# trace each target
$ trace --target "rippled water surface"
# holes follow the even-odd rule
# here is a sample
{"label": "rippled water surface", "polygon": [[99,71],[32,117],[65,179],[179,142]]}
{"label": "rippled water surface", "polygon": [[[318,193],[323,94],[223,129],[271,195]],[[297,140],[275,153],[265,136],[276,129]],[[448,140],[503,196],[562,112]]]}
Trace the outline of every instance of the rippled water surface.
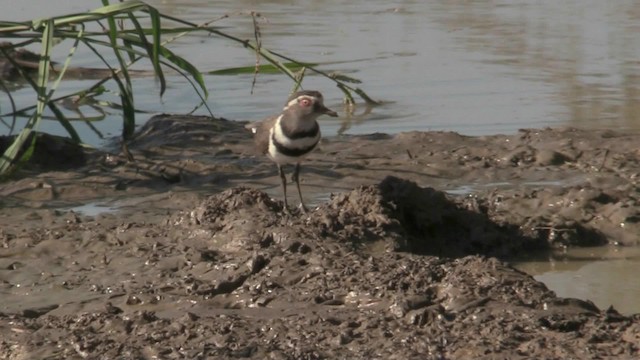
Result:
{"label": "rippled water surface", "polygon": [[[473,135],[516,132],[519,128],[554,126],[572,126],[621,129],[636,131],[640,129],[640,5],[635,1],[568,0],[490,1],[389,1],[373,0],[243,1],[149,0],[163,12],[198,23],[229,16],[214,23],[235,36],[250,39],[253,33],[250,11],[259,12],[263,46],[304,61],[323,63],[320,69],[343,72],[363,80],[362,86],[372,97],[385,101],[385,105],[367,111],[361,105],[352,118],[323,119],[323,133],[328,136],[335,135],[342,126],[350,134],[377,132],[394,133],[411,130],[444,130]],[[640,312],[639,302],[631,300],[640,297],[640,289],[629,281],[618,281],[638,272],[638,259],[597,257],[580,260],[568,257],[566,262],[580,267],[569,270],[527,268],[561,295],[592,298],[597,296],[599,305],[617,304],[626,311]],[[252,76],[206,77],[207,85],[212,94],[208,102],[214,114],[231,119],[256,120],[279,110],[292,86],[283,75],[260,75],[253,95],[250,91]],[[176,41],[171,48],[203,70],[253,65],[256,57],[244,48],[215,37],[193,36]],[[184,79],[171,76],[168,93],[161,102],[157,97],[158,85],[151,77],[135,81],[137,107],[150,112],[188,112],[198,103],[197,98]],[[69,0],[52,2],[47,0],[22,0],[3,7],[2,20],[22,20],[99,7],[99,1]],[[328,80],[311,76],[305,80],[304,87],[322,90],[329,107],[341,109],[341,94]],[[118,134],[119,114],[115,113],[94,126],[104,138]],[[100,146],[103,140],[86,125],[78,125],[87,141]],[[75,65],[101,66],[81,48]],[[77,80],[64,83],[63,89],[77,89],[93,82]],[[33,98],[25,90],[16,92],[18,103],[31,104]],[[43,129],[63,133],[53,122],[46,122]],[[140,114],[138,122],[143,123],[150,115]],[[59,58],[63,61],[66,50],[60,50]],[[4,111],[7,102],[0,102]]]}
{"label": "rippled water surface", "polygon": [[[323,63],[322,69],[343,72],[364,80],[362,87],[374,97],[389,102],[366,115],[352,117],[347,133],[396,132],[411,130],[449,130],[469,134],[512,133],[523,127],[561,126],[565,125],[640,130],[639,112],[640,46],[640,6],[634,1],[607,2],[598,0],[564,1],[403,1],[399,2],[319,0],[309,1],[255,1],[149,0],[163,12],[198,23],[229,16],[213,23],[227,32],[242,38],[253,38],[253,29],[249,11],[259,12],[264,46],[302,60]],[[209,102],[214,114],[232,119],[257,119],[279,110],[292,85],[282,75],[264,75],[259,77],[254,94],[250,95],[251,77],[207,77],[207,83],[212,95]],[[253,65],[256,58],[244,48],[215,37],[193,36],[176,41],[172,48],[204,70]],[[136,80],[137,107],[150,111],[186,112],[197,104],[197,98],[183,78],[170,78],[170,88],[162,103],[157,98],[157,83],[152,79]],[[2,17],[24,19],[89,9],[100,2],[77,0],[57,1],[54,9],[45,0],[23,0],[10,7]],[[330,106],[340,108],[341,94],[330,82],[318,77],[308,77],[305,86],[322,90]],[[324,120],[325,135],[336,134],[344,117]],[[107,135],[117,134],[118,121],[106,121],[98,127]],[[80,50],[80,65],[100,65],[94,62]],[[66,87],[77,87],[83,84],[72,83]],[[142,114],[140,122],[149,117]]]}

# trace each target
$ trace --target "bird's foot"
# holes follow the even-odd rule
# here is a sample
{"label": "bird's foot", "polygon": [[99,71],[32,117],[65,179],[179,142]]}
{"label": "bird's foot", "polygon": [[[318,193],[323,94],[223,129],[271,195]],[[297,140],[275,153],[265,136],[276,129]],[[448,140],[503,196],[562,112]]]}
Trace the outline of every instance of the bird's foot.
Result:
{"label": "bird's foot", "polygon": [[291,209],[288,205],[284,205],[282,211],[285,214],[291,216],[295,214],[300,214],[309,215],[310,211],[304,204],[300,204],[297,208]]}
{"label": "bird's foot", "polygon": [[299,208],[302,212],[303,213],[306,215],[310,214],[309,213],[309,211],[307,207],[302,203],[300,203]]}
{"label": "bird's foot", "polygon": [[310,210],[308,209],[304,203],[300,203],[300,205],[296,208],[291,209],[287,203],[285,202],[283,205],[282,212],[287,215],[292,216],[290,215],[298,214],[302,213],[303,214],[308,215],[310,214]]}
{"label": "bird's foot", "polygon": [[287,203],[286,202],[283,206],[282,212],[287,215],[292,215],[291,211]]}

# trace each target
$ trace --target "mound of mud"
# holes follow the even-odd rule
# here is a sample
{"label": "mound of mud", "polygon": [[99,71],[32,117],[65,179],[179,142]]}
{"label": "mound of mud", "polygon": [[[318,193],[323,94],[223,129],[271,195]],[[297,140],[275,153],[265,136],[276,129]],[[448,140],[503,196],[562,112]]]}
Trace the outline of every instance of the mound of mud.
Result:
{"label": "mound of mud", "polygon": [[[190,214],[194,224],[205,225],[206,234],[222,247],[245,248],[253,243],[262,243],[273,237],[295,239],[303,238],[322,239],[330,238],[355,244],[365,244],[380,241],[385,249],[430,255],[451,257],[478,254],[500,257],[522,253],[527,251],[547,249],[555,243],[547,233],[528,232],[529,226],[518,226],[518,221],[495,220],[501,213],[480,204],[476,197],[453,197],[432,188],[422,188],[413,182],[390,176],[377,185],[361,186],[350,192],[334,195],[329,202],[321,204],[309,217],[285,215],[282,211],[283,204],[270,199],[266,194],[248,188],[238,187],[210,197]],[[228,243],[223,239],[234,239]],[[583,230],[578,236],[588,232]]]}
{"label": "mound of mud", "polygon": [[377,238],[394,241],[387,247],[402,251],[441,256],[459,256],[473,254],[480,254],[502,256],[533,248],[545,248],[548,243],[523,235],[515,225],[497,225],[483,212],[466,204],[460,204],[458,198],[449,196],[432,188],[422,188],[413,182],[389,176],[378,185],[363,187],[349,193],[339,195],[326,205],[321,206],[319,210],[325,218],[330,218],[338,209],[336,222],[340,225],[330,227],[331,232],[337,232],[346,224],[361,231],[352,230],[355,239],[366,239],[363,233],[383,229],[387,230]]}
{"label": "mound of mud", "polygon": [[[334,197],[307,216],[283,214],[281,202],[270,199],[266,194],[246,187],[233,188],[207,198],[195,206],[162,216],[154,223],[136,213],[126,215],[108,214],[92,217],[63,213],[38,213],[49,224],[45,227],[32,226],[30,233],[2,233],[5,251],[21,251],[20,261],[2,256],[4,304],[0,314],[0,357],[8,359],[41,358],[242,358],[265,359],[559,358],[636,357],[640,349],[640,315],[622,316],[613,309],[601,310],[588,301],[558,298],[541,283],[497,260],[473,255],[451,258],[413,254],[446,252],[464,254],[486,249],[490,253],[509,248],[508,239],[525,239],[513,229],[494,224],[480,213],[465,208],[433,189],[422,189],[411,182],[390,177],[376,186],[364,186]],[[43,290],[47,300],[28,305]],[[383,243],[386,250],[375,250],[375,243]],[[491,241],[479,244],[483,232]],[[53,264],[43,273],[39,264]]]}

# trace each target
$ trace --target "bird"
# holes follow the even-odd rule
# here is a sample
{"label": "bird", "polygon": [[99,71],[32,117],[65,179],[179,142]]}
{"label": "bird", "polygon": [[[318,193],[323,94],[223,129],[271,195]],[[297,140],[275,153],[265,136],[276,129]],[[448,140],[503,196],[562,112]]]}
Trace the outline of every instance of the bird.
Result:
{"label": "bird", "polygon": [[267,118],[261,121],[248,124],[244,126],[254,134],[255,146],[260,153],[267,156],[276,164],[281,181],[284,199],[284,211],[289,212],[286,189],[287,183],[283,166],[289,164],[295,165],[291,181],[295,182],[300,200],[300,208],[306,214],[308,210],[304,203],[299,183],[300,163],[317,145],[321,137],[321,133],[317,118],[322,115],[337,117],[338,113],[326,107],[321,93],[313,90],[304,90],[296,92],[290,96],[281,113]]}

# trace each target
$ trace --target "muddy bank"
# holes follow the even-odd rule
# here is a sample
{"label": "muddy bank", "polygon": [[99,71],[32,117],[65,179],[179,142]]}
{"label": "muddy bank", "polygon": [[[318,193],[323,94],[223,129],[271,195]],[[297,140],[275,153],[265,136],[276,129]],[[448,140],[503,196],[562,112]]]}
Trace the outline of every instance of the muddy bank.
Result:
{"label": "muddy bank", "polygon": [[[419,185],[459,195],[452,201],[463,204],[470,212],[488,217],[495,223],[553,247],[607,244],[637,245],[640,231],[640,204],[637,190],[640,171],[640,152],[636,148],[640,135],[602,131],[570,129],[528,129],[514,135],[471,137],[445,132],[412,132],[395,135],[377,134],[326,139],[303,166],[302,180],[307,201],[317,205],[334,193],[345,192],[362,185],[376,184],[390,174],[415,182]],[[30,171],[23,171],[16,180],[3,184],[0,190],[4,206],[23,205],[34,207],[69,206],[103,198],[126,203],[133,197],[156,196],[167,191],[205,194],[218,192],[233,186],[249,186],[264,190],[273,197],[281,196],[275,167],[266,159],[255,154],[250,137],[240,123],[203,117],[161,115],[151,119],[128,145],[136,161],[131,163],[118,149],[111,153],[71,151],[67,143],[56,145],[47,137],[36,151],[36,162]],[[61,163],[51,162],[51,154],[61,152],[66,159]]]}
{"label": "muddy bank", "polygon": [[[513,136],[467,137],[452,133],[406,133],[393,136],[378,134],[325,140],[302,169],[303,188],[315,210],[308,216],[284,214],[275,166],[252,153],[250,136],[235,122],[197,117],[160,116],[149,121],[129,145],[136,162],[117,152],[82,151],[82,161],[58,168],[44,156],[0,187],[0,357],[12,359],[39,358],[243,358],[304,359],[341,358],[382,359],[440,358],[634,358],[640,349],[640,315],[623,316],[614,309],[600,309],[587,300],[558,298],[540,282],[502,262],[525,251],[607,243],[636,244],[638,152],[628,152],[638,140],[638,135],[568,129],[527,130]],[[92,216],[68,209],[72,206],[99,201],[106,209]],[[73,157],[74,151],[47,142],[36,150],[47,153],[59,148]]]}
{"label": "muddy bank", "polygon": [[[52,213],[52,227],[37,229],[28,237],[7,240],[13,259],[3,256],[6,299],[13,300],[0,317],[3,339],[0,350],[5,358],[53,357],[57,358],[138,357],[181,358],[369,358],[388,359],[427,358],[584,358],[637,355],[640,338],[640,316],[622,316],[613,309],[601,310],[588,301],[558,298],[541,283],[495,259],[473,256],[449,258],[390,251],[416,234],[412,224],[399,220],[397,206],[407,190],[429,196],[432,190],[415,188],[415,184],[389,177],[378,186],[366,186],[335,197],[308,216],[283,215],[281,203],[254,189],[237,187],[206,198],[196,206],[152,220],[138,213],[119,219],[117,215],[99,215],[95,217]],[[30,306],[19,298],[42,297],[37,306]],[[423,217],[425,227],[435,226],[439,220]],[[423,237],[422,249],[429,253],[429,237]],[[440,251],[444,244],[436,242],[434,250]]]}

